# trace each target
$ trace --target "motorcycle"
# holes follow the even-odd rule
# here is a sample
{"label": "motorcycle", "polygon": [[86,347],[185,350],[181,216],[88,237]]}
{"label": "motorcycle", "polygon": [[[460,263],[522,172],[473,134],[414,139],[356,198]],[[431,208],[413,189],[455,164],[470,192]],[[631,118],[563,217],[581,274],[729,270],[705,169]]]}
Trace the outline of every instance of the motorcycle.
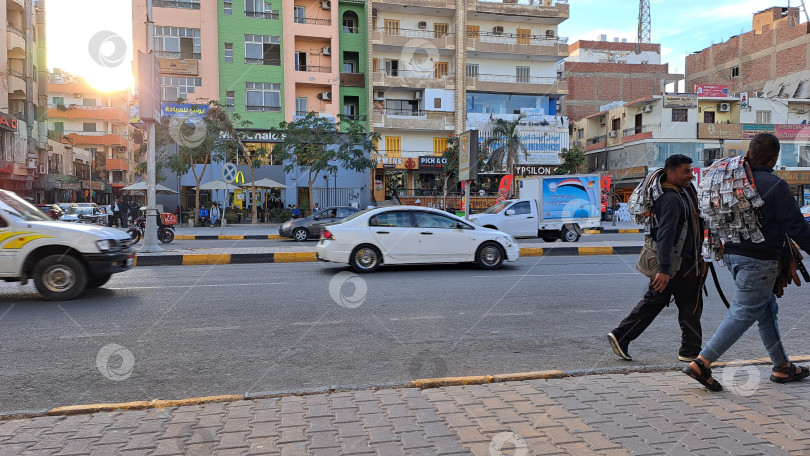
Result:
{"label": "motorcycle", "polygon": [[[143,215],[135,219],[132,226],[128,228],[127,232],[133,240],[133,245],[138,243],[144,236],[146,227],[146,223],[145,216]],[[162,222],[166,220],[163,216],[157,230],[157,237],[160,242],[164,244],[170,243],[174,240],[175,234],[173,224],[166,224]]]}

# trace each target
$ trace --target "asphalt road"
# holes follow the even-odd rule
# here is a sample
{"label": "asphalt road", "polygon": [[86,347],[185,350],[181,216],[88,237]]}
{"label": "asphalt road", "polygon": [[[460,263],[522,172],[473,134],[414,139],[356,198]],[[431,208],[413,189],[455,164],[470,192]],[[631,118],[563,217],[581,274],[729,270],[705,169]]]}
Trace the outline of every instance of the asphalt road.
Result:
{"label": "asphalt road", "polygon": [[[680,336],[674,306],[666,309],[641,338],[631,345],[632,364],[614,357],[604,337],[629,311],[642,295],[647,280],[633,270],[634,256],[528,257],[499,271],[481,271],[472,266],[408,267],[384,268],[372,275],[355,276],[342,266],[315,263],[166,267],[141,267],[115,276],[106,288],[90,291],[74,301],[59,303],[41,301],[32,285],[0,284],[0,411],[49,408],[62,405],[172,398],[388,382],[438,376],[490,374],[549,369],[587,369],[615,366],[675,364]],[[810,310],[807,306],[806,287],[788,289],[788,296],[780,300],[782,329],[790,354],[810,355],[810,340],[805,334]],[[753,328],[723,359],[745,359],[767,356]],[[725,312],[712,289],[704,314],[704,334],[711,335]]]}

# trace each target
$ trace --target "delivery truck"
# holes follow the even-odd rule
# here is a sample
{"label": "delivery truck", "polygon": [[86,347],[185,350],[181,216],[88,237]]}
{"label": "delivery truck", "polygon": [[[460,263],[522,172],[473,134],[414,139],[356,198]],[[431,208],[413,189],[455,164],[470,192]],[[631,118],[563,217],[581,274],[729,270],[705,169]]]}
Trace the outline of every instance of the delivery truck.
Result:
{"label": "delivery truck", "polygon": [[564,176],[544,176],[520,179],[519,184],[519,198],[503,200],[483,213],[470,215],[470,221],[478,225],[503,231],[515,237],[539,237],[548,243],[560,239],[565,242],[577,242],[585,229],[591,229],[600,227],[601,214],[600,209],[601,196],[598,175],[566,175]]}

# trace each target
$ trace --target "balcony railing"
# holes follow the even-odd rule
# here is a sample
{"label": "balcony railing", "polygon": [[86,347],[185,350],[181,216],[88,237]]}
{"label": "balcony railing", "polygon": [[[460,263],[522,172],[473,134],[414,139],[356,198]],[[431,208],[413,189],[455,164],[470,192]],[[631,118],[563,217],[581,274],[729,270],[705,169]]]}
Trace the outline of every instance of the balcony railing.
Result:
{"label": "balcony railing", "polygon": [[441,79],[453,76],[453,73],[449,71],[431,70],[420,71],[418,70],[403,70],[383,69],[378,72],[387,77],[408,78],[433,79]]}
{"label": "balcony railing", "polygon": [[246,111],[253,112],[270,112],[277,113],[281,112],[281,106],[256,106],[246,105]]}
{"label": "balcony railing", "polygon": [[343,115],[343,119],[353,121],[366,121],[368,120],[368,116],[366,115]]}
{"label": "balcony railing", "polygon": [[180,59],[197,60],[201,60],[201,53],[176,52],[168,51],[154,51],[155,55],[160,58],[171,58]]}
{"label": "balcony railing", "polygon": [[332,73],[332,66],[326,66],[304,65],[296,65],[295,70],[298,71],[312,72],[325,73]]}
{"label": "balcony railing", "polygon": [[559,81],[556,77],[537,77],[527,76],[505,75],[480,74],[476,77],[468,76],[468,78],[477,80],[483,82],[521,83],[530,84],[541,84],[552,85]]}
{"label": "balcony railing", "polygon": [[258,18],[274,20],[279,20],[279,12],[277,11],[257,12],[259,11],[245,11],[245,17],[252,18]]}
{"label": "balcony railing", "polygon": [[17,70],[9,69],[8,72],[9,76],[10,75],[25,79],[25,77],[23,73]]}
{"label": "balcony railing", "polygon": [[16,28],[16,27],[9,24],[7,27],[8,31],[12,32],[18,35],[23,38],[25,38],[25,36],[24,32],[20,29]]}
{"label": "balcony railing", "polygon": [[355,34],[359,33],[359,27],[355,26],[353,27],[343,26],[342,29],[343,33],[346,33]]}
{"label": "balcony railing", "polygon": [[419,29],[409,29],[393,28],[379,27],[377,31],[390,36],[402,36],[412,38],[418,38],[437,39],[445,37],[451,37],[455,34],[451,32],[423,30]]}
{"label": "balcony railing", "polygon": [[298,24],[318,25],[322,25],[331,26],[331,19],[324,19],[304,17],[295,17],[294,22]]}
{"label": "balcony railing", "polygon": [[246,57],[245,60],[245,64],[261,65],[280,66],[281,64],[281,59],[254,58],[250,58]]}
{"label": "balcony railing", "polygon": [[607,137],[605,136],[607,135],[602,135],[600,136],[592,137],[587,139],[587,144],[590,145],[606,142]]}
{"label": "balcony railing", "polygon": [[426,116],[425,111],[418,110],[404,109],[381,108],[379,109],[375,109],[375,112],[378,113],[389,116],[397,116],[418,117],[422,117]]}
{"label": "balcony railing", "polygon": [[153,0],[153,6],[158,7],[177,8],[198,10],[200,9],[200,5],[199,1],[195,2],[186,1],[170,0]]}
{"label": "balcony railing", "polygon": [[477,32],[471,32],[467,34],[467,38],[474,39],[483,42],[505,44],[522,44],[538,46],[555,46],[559,44],[567,44],[569,38],[563,37],[540,35],[521,35],[510,33]]}
{"label": "balcony railing", "polygon": [[651,132],[660,131],[660,125],[653,125],[644,125],[636,127],[629,128],[623,130],[623,136],[628,136],[647,132]]}

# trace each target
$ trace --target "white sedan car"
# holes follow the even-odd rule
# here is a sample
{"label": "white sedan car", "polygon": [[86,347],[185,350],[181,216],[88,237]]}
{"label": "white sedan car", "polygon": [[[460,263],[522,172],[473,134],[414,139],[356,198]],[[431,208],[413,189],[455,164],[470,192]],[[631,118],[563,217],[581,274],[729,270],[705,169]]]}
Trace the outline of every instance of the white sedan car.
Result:
{"label": "white sedan car", "polygon": [[461,218],[439,210],[408,206],[397,206],[371,209],[358,212],[336,223],[324,227],[316,250],[318,260],[348,264],[358,273],[373,272],[382,264],[407,264],[476,262],[483,269],[496,269],[501,267],[504,261],[516,261],[519,256],[519,248],[513,237],[503,232],[474,225]]}

